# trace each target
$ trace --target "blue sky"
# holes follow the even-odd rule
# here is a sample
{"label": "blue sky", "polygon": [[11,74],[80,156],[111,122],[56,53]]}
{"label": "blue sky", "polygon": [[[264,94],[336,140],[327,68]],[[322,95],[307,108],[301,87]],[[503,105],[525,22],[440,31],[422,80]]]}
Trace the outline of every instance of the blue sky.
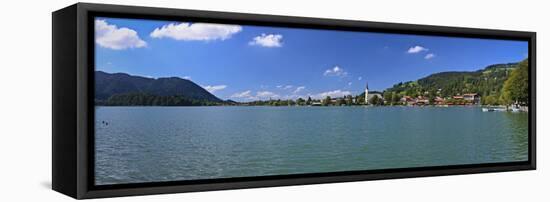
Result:
{"label": "blue sky", "polygon": [[295,99],[299,97],[323,97],[327,95],[334,97],[350,94],[355,95],[363,92],[367,81],[371,90],[383,90],[399,82],[415,80],[436,72],[449,71],[474,71],[492,64],[517,62],[527,57],[528,49],[528,42],[496,40],[409,35],[322,30],[251,26],[245,25],[227,25],[181,22],[104,18],[96,18],[96,70],[113,73],[120,72],[153,78],[174,76],[189,79],[221,98],[242,101],[261,99]]}

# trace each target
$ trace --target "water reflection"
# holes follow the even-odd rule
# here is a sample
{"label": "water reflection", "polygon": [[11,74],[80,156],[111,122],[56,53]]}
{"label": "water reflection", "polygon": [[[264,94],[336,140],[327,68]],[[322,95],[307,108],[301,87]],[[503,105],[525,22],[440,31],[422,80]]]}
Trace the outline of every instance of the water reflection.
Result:
{"label": "water reflection", "polygon": [[515,159],[522,160],[528,158],[528,135],[525,135],[525,131],[528,131],[528,113],[519,112],[521,113],[506,112],[505,117],[507,118],[510,130],[515,131],[511,133],[510,138],[513,145],[513,155]]}

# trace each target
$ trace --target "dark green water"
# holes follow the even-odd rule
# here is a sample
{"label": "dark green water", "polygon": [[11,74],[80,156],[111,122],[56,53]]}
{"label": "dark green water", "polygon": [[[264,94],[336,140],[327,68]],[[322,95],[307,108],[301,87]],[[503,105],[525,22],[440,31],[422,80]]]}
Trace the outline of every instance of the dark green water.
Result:
{"label": "dark green water", "polygon": [[96,107],[95,141],[96,145],[96,185],[202,179],[308,173],[431,166],[520,161],[528,159],[528,113],[492,112],[483,112],[478,107],[451,107],[447,108],[425,107],[217,107]]}

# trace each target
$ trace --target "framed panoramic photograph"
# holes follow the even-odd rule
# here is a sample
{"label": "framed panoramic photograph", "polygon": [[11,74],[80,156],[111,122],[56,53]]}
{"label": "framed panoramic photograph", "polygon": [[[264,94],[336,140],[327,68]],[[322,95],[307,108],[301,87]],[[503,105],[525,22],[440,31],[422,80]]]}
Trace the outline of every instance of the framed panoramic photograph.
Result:
{"label": "framed panoramic photograph", "polygon": [[53,98],[54,111],[53,132],[53,189],[76,198],[88,198],[334,182],[535,169],[535,32],[523,32],[291,17],[91,4],[80,3],[54,13]]}

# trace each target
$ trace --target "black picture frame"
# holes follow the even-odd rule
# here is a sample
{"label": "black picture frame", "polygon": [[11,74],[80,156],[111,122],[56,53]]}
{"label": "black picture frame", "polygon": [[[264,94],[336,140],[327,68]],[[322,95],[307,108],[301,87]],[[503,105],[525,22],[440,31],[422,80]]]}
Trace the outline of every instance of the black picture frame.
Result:
{"label": "black picture frame", "polygon": [[[52,13],[52,114],[52,189],[77,199],[122,196],[188,192],[263,187],[372,180],[432,176],[511,171],[528,170],[536,170],[536,32],[530,32],[482,29],[374,22],[280,16],[160,8],[78,3]],[[302,28],[359,31],[473,38],[519,40],[528,42],[529,46],[529,131],[528,137],[529,153],[528,161],[520,162],[477,164],[359,171],[282,175],[185,181],[159,182],[132,184],[102,185],[98,186],[94,184],[94,68],[94,16],[183,21],[195,21],[252,25],[295,27]]]}

